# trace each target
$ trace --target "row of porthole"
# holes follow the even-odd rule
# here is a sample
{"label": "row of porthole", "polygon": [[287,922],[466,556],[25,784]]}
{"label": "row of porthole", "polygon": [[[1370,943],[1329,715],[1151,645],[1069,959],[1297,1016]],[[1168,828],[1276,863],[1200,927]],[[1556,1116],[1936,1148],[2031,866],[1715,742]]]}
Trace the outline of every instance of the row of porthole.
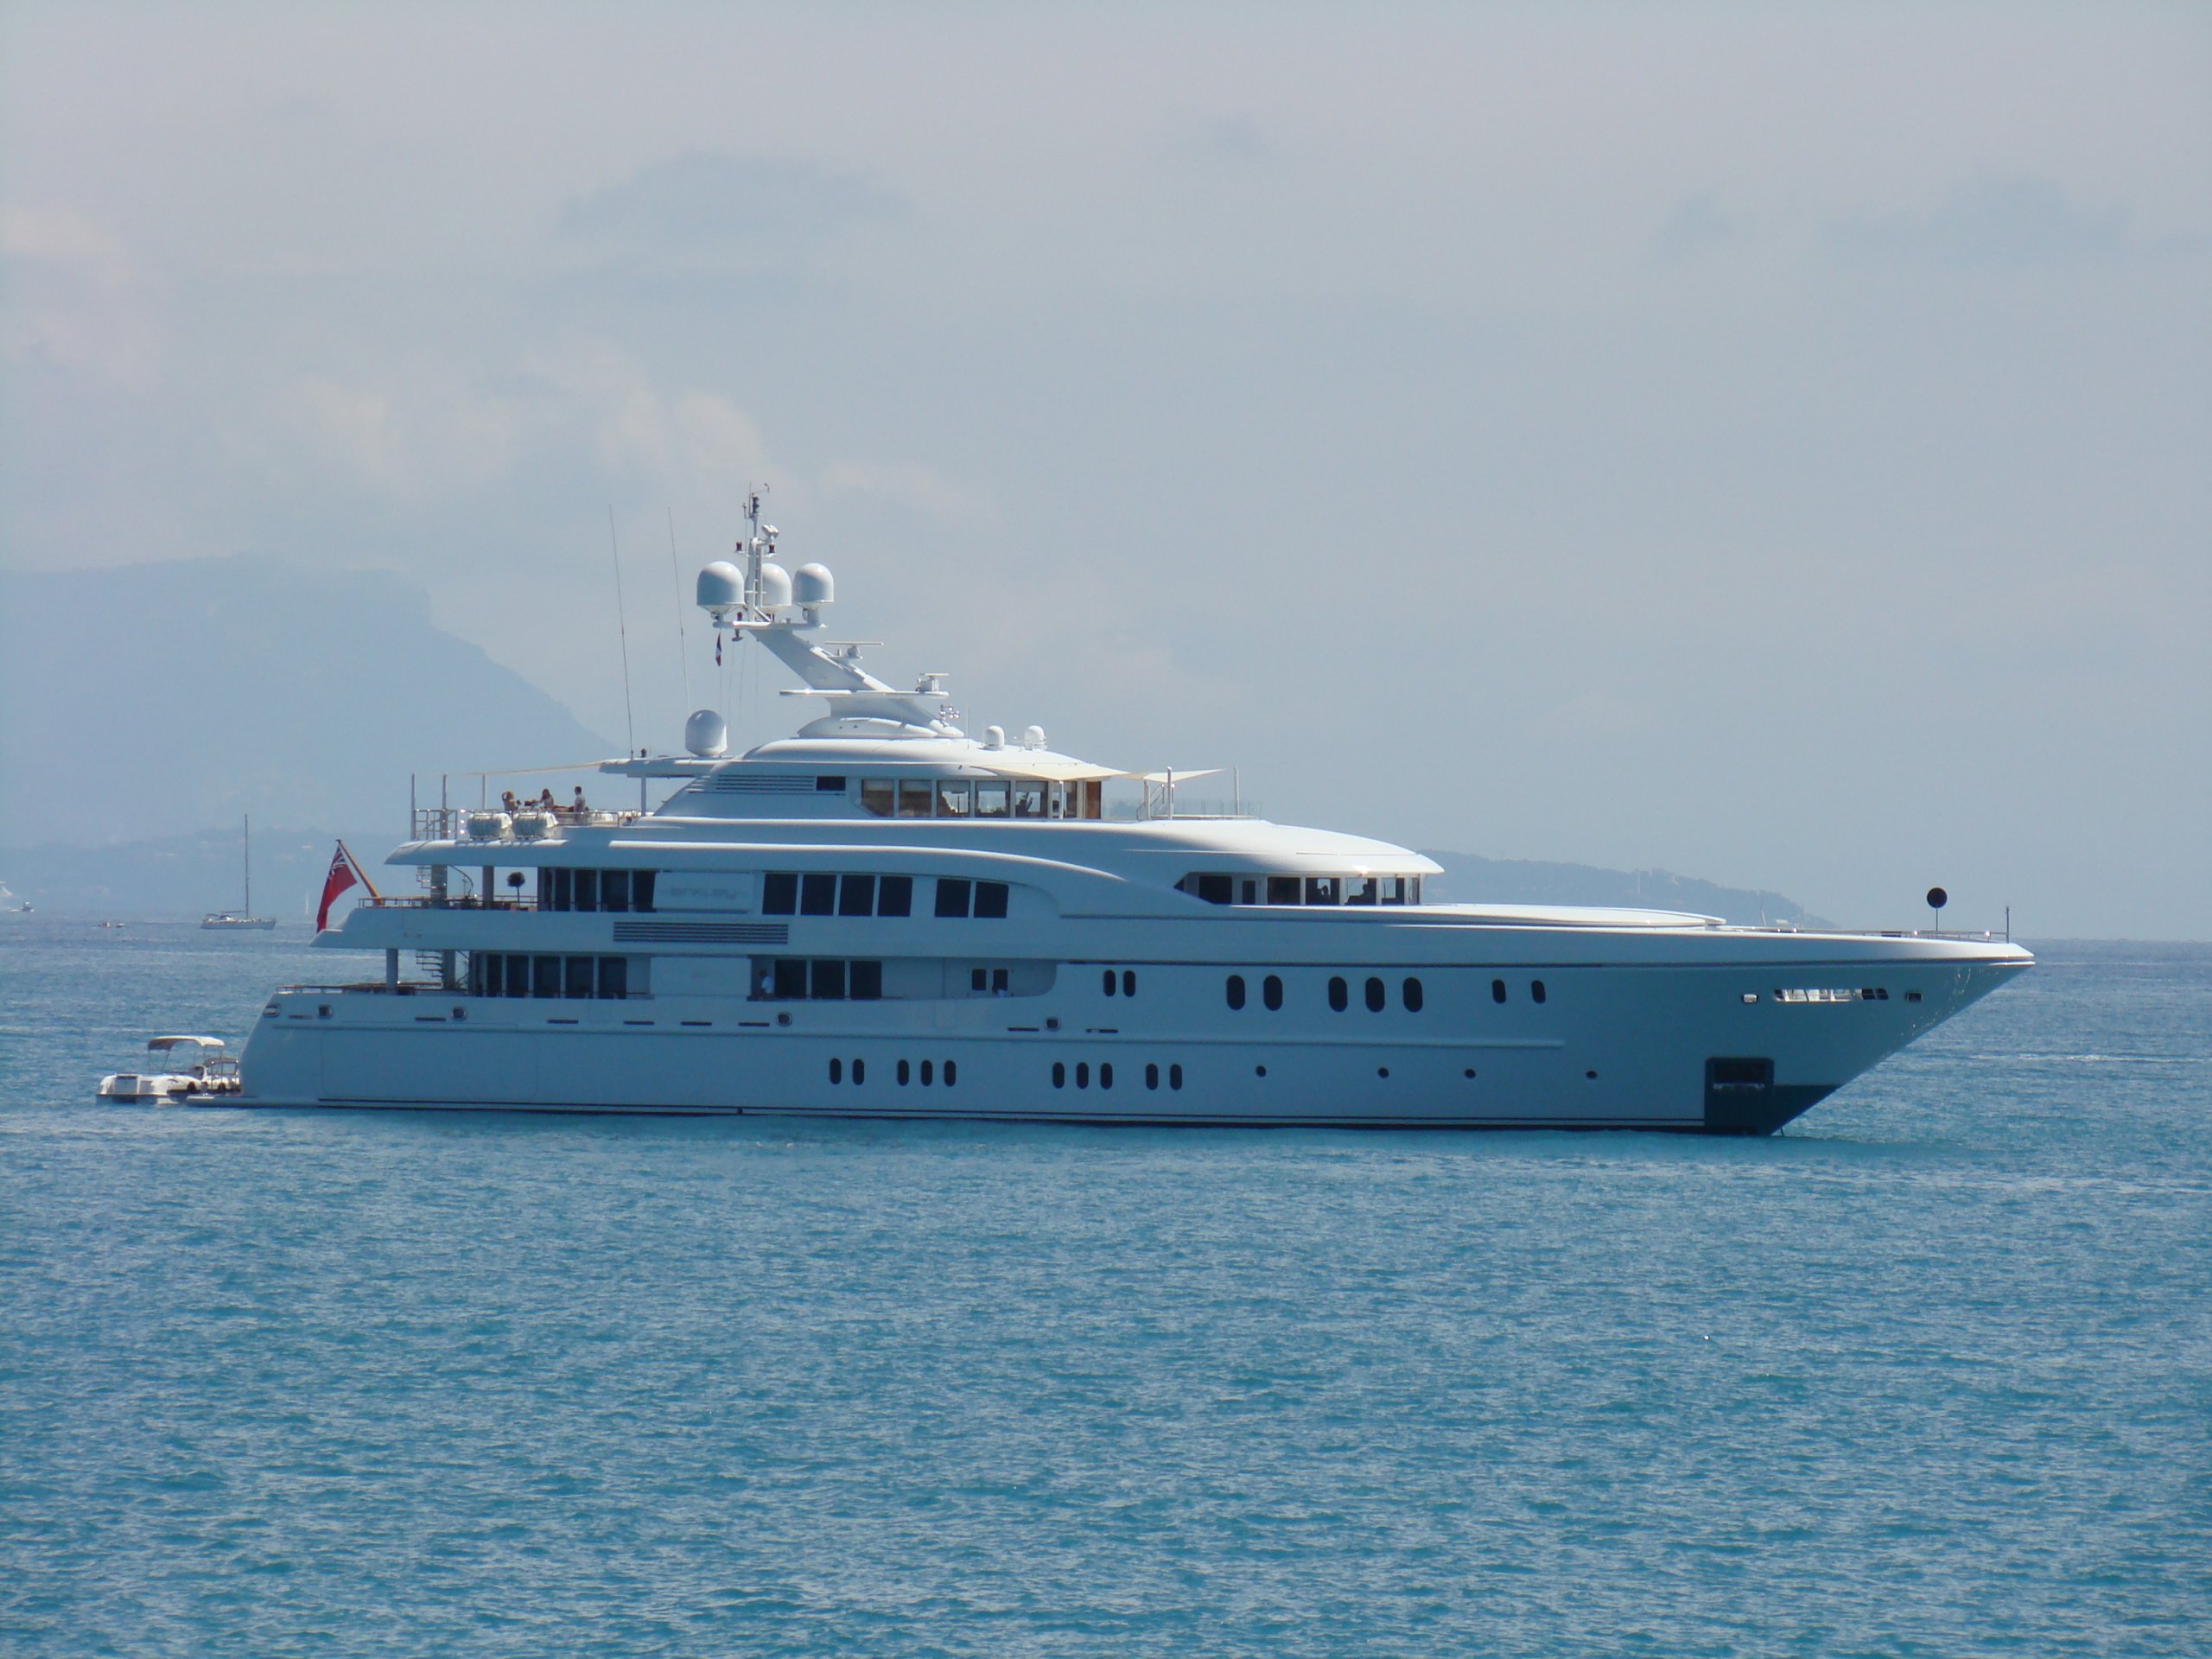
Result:
{"label": "row of porthole", "polygon": [[[1408,1013],[1421,1013],[1426,1002],[1421,980],[1408,976],[1401,984],[1402,1004]],[[1262,982],[1262,1000],[1268,1011],[1279,1011],[1284,1003],[1283,982],[1279,976],[1268,975]],[[1381,1012],[1387,1004],[1387,988],[1382,977],[1370,976],[1363,988],[1365,1005],[1370,1011]],[[1225,1000],[1230,1010],[1242,1010],[1247,1003],[1247,987],[1243,975],[1230,975],[1225,982]],[[1350,1006],[1349,982],[1342,976],[1332,976],[1328,987],[1328,1001],[1332,1010],[1343,1012]],[[1491,987],[1493,1001],[1503,1005],[1509,998],[1505,980],[1494,978]],[[1542,980],[1530,982],[1530,999],[1540,1005],[1547,1001],[1547,988]]]}
{"label": "row of porthole", "polygon": [[[937,1082],[937,1065],[929,1058],[918,1063],[918,1079],[921,1086],[931,1086]],[[901,1058],[896,1061],[894,1077],[898,1085],[906,1086],[914,1079],[914,1070],[909,1060]],[[841,1058],[834,1058],[828,1062],[829,1081],[834,1085],[845,1082],[846,1065]],[[864,1058],[856,1057],[850,1063],[850,1080],[855,1086],[864,1084],[866,1078],[866,1064]],[[957,1061],[947,1059],[942,1063],[942,1081],[947,1088],[957,1085]]]}
{"label": "row of porthole", "polygon": [[[1092,1067],[1089,1062],[1078,1061],[1072,1065],[1073,1085],[1081,1090],[1090,1088],[1092,1081]],[[1065,1061],[1055,1061],[1052,1067],[1052,1084],[1057,1090],[1069,1086],[1071,1068]],[[1169,1089],[1179,1091],[1184,1085],[1183,1069],[1179,1064],[1172,1064],[1165,1069],[1165,1080]],[[1160,1088],[1163,1078],[1162,1068],[1156,1063],[1147,1063],[1145,1068],[1145,1085],[1149,1090]],[[1114,1088],[1114,1067],[1111,1062],[1101,1062],[1097,1067],[1097,1086],[1104,1090]]]}
{"label": "row of porthole", "polygon": [[1114,969],[1103,969],[1102,982],[1103,995],[1110,998],[1118,994],[1124,997],[1134,997],[1136,987],[1136,977],[1133,970],[1122,970],[1118,976]]}

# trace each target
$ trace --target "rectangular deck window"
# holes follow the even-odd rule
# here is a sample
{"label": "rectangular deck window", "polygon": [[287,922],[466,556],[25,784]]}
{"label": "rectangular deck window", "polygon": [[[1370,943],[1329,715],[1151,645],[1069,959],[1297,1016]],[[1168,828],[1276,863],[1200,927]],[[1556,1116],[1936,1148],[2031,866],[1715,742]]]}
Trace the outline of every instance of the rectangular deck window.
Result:
{"label": "rectangular deck window", "polygon": [[1267,903],[1270,905],[1299,905],[1301,899],[1301,883],[1300,878],[1294,876],[1271,876],[1267,879]]}
{"label": "rectangular deck window", "polygon": [[905,818],[931,817],[933,791],[931,784],[925,780],[901,780],[898,785],[898,801],[897,816]]}
{"label": "rectangular deck window", "polygon": [[578,911],[590,912],[599,909],[599,872],[593,869],[577,869],[573,872],[573,907]]}
{"label": "rectangular deck window", "polygon": [[564,958],[564,995],[575,999],[589,999],[593,996],[595,959],[590,957],[577,956]]}
{"label": "rectangular deck window", "polygon": [[848,874],[840,877],[837,915],[848,917],[866,917],[874,914],[877,879],[872,875]]}
{"label": "rectangular deck window", "polygon": [[805,873],[801,879],[800,914],[810,916],[828,916],[835,913],[836,903],[836,877],[833,873]]}
{"label": "rectangular deck window", "polygon": [[600,873],[600,907],[606,912],[628,912],[632,907],[633,873],[626,870],[607,870]]}
{"label": "rectangular deck window", "polygon": [[905,875],[884,875],[877,880],[876,912],[877,916],[905,918],[911,914],[913,878]]}
{"label": "rectangular deck window", "polygon": [[937,785],[937,817],[966,817],[970,815],[972,804],[972,791],[970,784],[964,780],[944,780]]}
{"label": "rectangular deck window", "polygon": [[895,785],[890,779],[868,779],[861,783],[860,795],[861,804],[865,812],[878,817],[892,817],[894,810]]}
{"label": "rectangular deck window", "polygon": [[975,817],[978,818],[1004,818],[1009,816],[1009,785],[1004,779],[976,783]]}
{"label": "rectangular deck window", "polygon": [[1009,890],[1007,883],[979,880],[975,887],[974,915],[979,918],[1004,918],[1007,913]]}
{"label": "rectangular deck window", "polygon": [[555,955],[544,955],[533,957],[532,990],[534,997],[549,999],[561,995],[562,979],[561,970],[562,958]]}
{"label": "rectangular deck window", "polygon": [[1041,783],[1034,781],[1016,781],[1013,786],[1013,816],[1018,818],[1038,818],[1044,817],[1044,788]]}
{"label": "rectangular deck window", "polygon": [[939,877],[937,882],[934,915],[939,918],[966,918],[969,913],[973,883],[965,879]]}
{"label": "rectangular deck window", "polygon": [[763,891],[763,913],[768,915],[791,915],[796,913],[798,884],[796,874],[786,872],[772,872],[765,875]]}
{"label": "rectangular deck window", "polygon": [[627,996],[627,958],[620,957],[603,957],[598,959],[598,976],[597,995],[602,999],[620,999]]}

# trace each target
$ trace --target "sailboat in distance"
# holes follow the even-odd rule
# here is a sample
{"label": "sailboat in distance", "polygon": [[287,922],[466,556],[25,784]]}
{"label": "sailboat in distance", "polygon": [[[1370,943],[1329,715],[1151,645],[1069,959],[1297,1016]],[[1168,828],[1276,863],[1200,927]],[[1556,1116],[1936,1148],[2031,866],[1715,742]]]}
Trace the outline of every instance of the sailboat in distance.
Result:
{"label": "sailboat in distance", "polygon": [[257,917],[251,914],[251,877],[250,815],[242,823],[244,890],[242,906],[238,912],[222,911],[204,915],[200,926],[208,930],[245,930],[271,931],[276,925],[275,918]]}

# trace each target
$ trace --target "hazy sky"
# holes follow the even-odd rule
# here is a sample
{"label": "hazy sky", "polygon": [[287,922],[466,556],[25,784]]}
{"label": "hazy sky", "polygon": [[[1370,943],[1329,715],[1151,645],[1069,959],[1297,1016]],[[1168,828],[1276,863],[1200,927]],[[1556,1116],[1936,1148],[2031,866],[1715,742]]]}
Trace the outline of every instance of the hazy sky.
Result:
{"label": "hazy sky", "polygon": [[[747,485],[766,478],[789,553],[837,571],[840,632],[885,640],[880,672],[947,669],[971,725],[1043,723],[1057,745],[1117,765],[1236,765],[1270,815],[1496,855],[1649,866],[1784,891],[1838,920],[1897,925],[1940,880],[1965,925],[2014,915],[2027,933],[2212,937],[2212,8],[2193,5],[1268,7],[39,6],[0,9],[0,561],[36,569],[243,552],[398,571],[432,588],[437,616],[619,740],[625,728],[607,512],[620,531],[642,743],[674,744],[683,711],[669,563],[671,512],[683,578],[734,537]],[[791,723],[757,659],[740,717],[755,736]],[[693,702],[713,683],[694,628]]]}

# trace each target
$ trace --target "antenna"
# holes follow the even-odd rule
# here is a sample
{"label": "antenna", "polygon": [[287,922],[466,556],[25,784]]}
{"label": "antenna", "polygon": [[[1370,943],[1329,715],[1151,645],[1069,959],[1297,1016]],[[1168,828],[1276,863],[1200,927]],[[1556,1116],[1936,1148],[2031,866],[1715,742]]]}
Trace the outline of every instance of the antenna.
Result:
{"label": "antenna", "polygon": [[614,518],[610,503],[607,509],[610,534],[610,541],[618,601],[618,625],[620,632],[626,709],[626,753],[634,753],[636,750],[629,668],[626,649],[626,620],[619,556],[619,542],[616,536]]}
{"label": "antenna", "polygon": [[679,638],[679,658],[683,676],[684,709],[687,718],[692,706],[689,678],[688,639],[685,628],[684,606],[671,506],[667,509],[671,564],[672,591],[675,601]]}

